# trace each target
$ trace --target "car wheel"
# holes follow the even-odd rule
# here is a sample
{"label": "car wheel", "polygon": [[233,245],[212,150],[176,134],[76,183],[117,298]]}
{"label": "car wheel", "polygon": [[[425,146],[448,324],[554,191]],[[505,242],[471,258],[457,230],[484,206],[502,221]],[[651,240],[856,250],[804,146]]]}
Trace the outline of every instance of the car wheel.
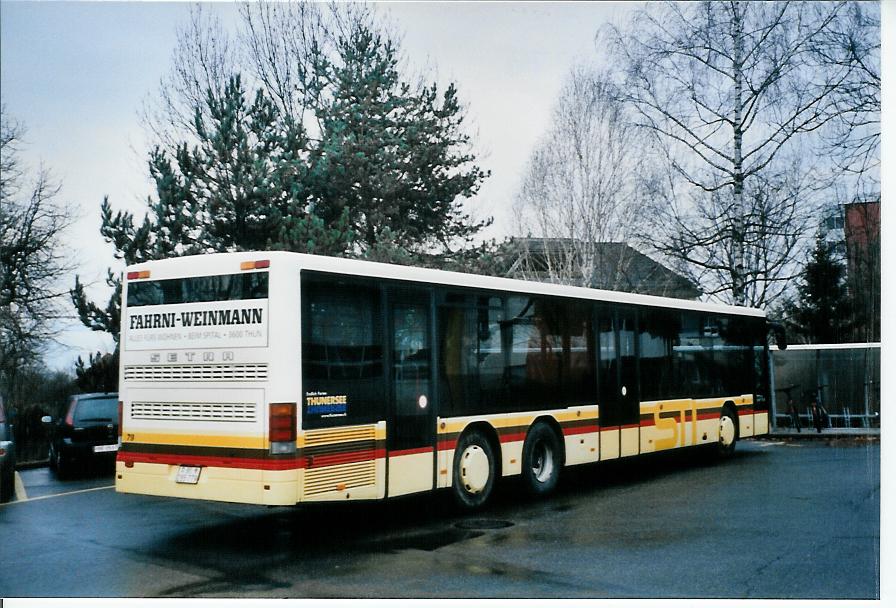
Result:
{"label": "car wheel", "polygon": [[61,480],[69,477],[71,472],[71,465],[64,460],[61,450],[54,450],[55,454],[55,464],[54,468],[57,478]]}
{"label": "car wheel", "polygon": [[50,470],[55,472],[57,469],[57,465],[55,449],[52,442],[49,447],[48,460]]}
{"label": "car wheel", "polygon": [[724,458],[730,457],[734,452],[737,441],[739,437],[739,422],[735,409],[729,405],[723,407],[720,421],[718,449],[717,448],[718,455]]}
{"label": "car wheel", "polygon": [[15,481],[15,474],[14,467],[7,467],[7,470],[0,472],[0,503],[6,503],[12,499],[15,491],[14,489]]}
{"label": "car wheel", "polygon": [[482,507],[487,501],[493,489],[497,470],[495,456],[491,443],[485,435],[477,429],[471,429],[463,434],[456,447],[454,456],[453,481],[452,487],[456,503],[464,510],[472,510]]}
{"label": "car wheel", "polygon": [[538,422],[529,430],[523,446],[522,459],[522,474],[526,488],[531,495],[540,496],[548,494],[555,489],[558,482],[563,462],[561,443],[553,429],[548,425],[542,422]]}

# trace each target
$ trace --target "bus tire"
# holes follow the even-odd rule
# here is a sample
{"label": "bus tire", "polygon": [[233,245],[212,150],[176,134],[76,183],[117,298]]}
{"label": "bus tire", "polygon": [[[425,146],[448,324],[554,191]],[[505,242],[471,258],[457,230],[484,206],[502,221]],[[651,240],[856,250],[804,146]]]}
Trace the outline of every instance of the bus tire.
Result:
{"label": "bus tire", "polygon": [[733,455],[737,441],[739,437],[739,420],[735,409],[730,405],[726,404],[723,408],[719,422],[720,426],[719,430],[718,455],[723,458],[727,458]]}
{"label": "bus tire", "polygon": [[554,490],[558,483],[563,461],[561,442],[556,433],[549,425],[543,422],[536,422],[529,430],[524,443],[522,453],[522,475],[526,489],[532,496],[545,496]]}
{"label": "bus tire", "polygon": [[495,453],[491,443],[483,432],[476,428],[472,428],[463,433],[457,445],[454,456],[453,482],[452,487],[455,500],[458,506],[465,510],[472,510],[482,507],[487,501],[494,487],[497,469]]}

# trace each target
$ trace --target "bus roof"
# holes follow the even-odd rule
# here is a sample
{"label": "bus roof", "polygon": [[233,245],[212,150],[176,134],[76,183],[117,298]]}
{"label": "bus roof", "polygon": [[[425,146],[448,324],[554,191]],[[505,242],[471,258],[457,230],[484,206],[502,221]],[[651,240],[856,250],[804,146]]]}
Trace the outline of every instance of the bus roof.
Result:
{"label": "bus roof", "polygon": [[272,269],[286,263],[302,269],[375,278],[404,280],[433,284],[569,297],[628,304],[664,307],[724,314],[744,315],[765,318],[765,312],[760,309],[679,299],[666,297],[521,280],[341,258],[280,251],[261,251],[206,254],[145,262],[128,266],[125,272],[149,270],[152,279],[162,279],[232,273],[240,270],[240,263],[261,260],[270,260]]}

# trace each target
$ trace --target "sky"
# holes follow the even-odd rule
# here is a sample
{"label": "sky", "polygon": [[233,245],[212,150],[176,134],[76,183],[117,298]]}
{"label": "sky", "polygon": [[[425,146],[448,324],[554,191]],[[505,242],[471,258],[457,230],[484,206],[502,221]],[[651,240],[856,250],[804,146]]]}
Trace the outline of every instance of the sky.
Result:
{"label": "sky", "polygon": [[[23,159],[33,170],[46,166],[62,184],[61,197],[75,206],[79,218],[64,237],[80,276],[95,301],[105,301],[110,293],[103,280],[109,266],[119,272],[112,250],[99,236],[99,205],[107,195],[115,209],[131,210],[141,218],[152,190],[146,162],[150,142],[137,116],[143,103],[157,94],[160,79],[169,72],[177,28],[187,23],[191,5],[177,2],[28,2],[1,0],[0,5],[0,96],[8,114],[27,127]],[[565,77],[576,63],[595,62],[598,66],[606,58],[593,39],[598,28],[608,22],[623,24],[639,3],[383,2],[375,8],[388,15],[402,35],[402,48],[412,70],[421,71],[444,86],[453,81],[466,103],[480,165],[492,172],[469,207],[481,216],[494,216],[495,223],[484,236],[499,238],[512,233],[511,205],[533,146],[549,126],[551,110]],[[86,330],[75,318],[59,329],[57,343],[49,349],[46,361],[53,368],[70,369],[76,356],[113,348],[111,337]],[[237,25],[237,5],[222,2],[209,5],[227,27]],[[74,285],[74,276],[61,277],[65,288]]]}
{"label": "sky", "polygon": [[[82,280],[90,286],[88,293],[101,302],[110,294],[103,280],[108,266],[120,269],[99,233],[99,205],[107,195],[115,209],[130,210],[141,216],[152,190],[145,157],[150,144],[137,116],[143,103],[157,93],[160,80],[170,68],[177,28],[188,21],[189,3],[26,2],[0,1],[0,90],[8,115],[27,127],[23,159],[30,168],[47,167],[62,184],[61,197],[75,206],[79,217],[66,236]],[[467,107],[480,164],[493,173],[469,207],[482,216],[496,217],[486,237],[500,237],[511,233],[510,205],[533,146],[548,127],[551,107],[569,70],[577,63],[601,60],[594,43],[595,30],[609,20],[622,20],[634,5],[614,3],[379,3],[376,9],[387,14],[403,35],[402,47],[411,69],[428,74],[443,86],[454,81]],[[77,356],[112,348],[111,337],[86,330],[75,318],[60,328],[57,342],[48,353],[47,362],[52,368],[68,369]],[[210,6],[227,26],[237,24],[236,5],[217,2]],[[75,283],[72,276],[63,278],[66,285]]]}

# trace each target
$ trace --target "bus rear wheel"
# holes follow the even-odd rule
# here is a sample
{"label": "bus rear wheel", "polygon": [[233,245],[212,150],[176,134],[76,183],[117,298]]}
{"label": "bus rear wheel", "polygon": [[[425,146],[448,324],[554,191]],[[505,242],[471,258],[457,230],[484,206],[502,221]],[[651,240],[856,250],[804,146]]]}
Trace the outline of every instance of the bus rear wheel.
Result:
{"label": "bus rear wheel", "polygon": [[530,430],[523,445],[522,462],[522,474],[527,491],[534,496],[542,496],[548,494],[554,490],[559,480],[560,471],[563,465],[562,451],[560,441],[552,428],[543,422],[537,422]]}
{"label": "bus rear wheel", "polygon": [[722,410],[720,421],[718,449],[718,454],[722,457],[730,457],[734,452],[739,435],[739,429],[738,418],[735,410],[730,406],[725,406]]}
{"label": "bus rear wheel", "polygon": [[488,438],[479,429],[471,429],[464,433],[458,443],[454,457],[453,483],[452,487],[455,501],[462,509],[471,510],[482,507],[487,501],[493,489],[497,470],[494,451]]}

